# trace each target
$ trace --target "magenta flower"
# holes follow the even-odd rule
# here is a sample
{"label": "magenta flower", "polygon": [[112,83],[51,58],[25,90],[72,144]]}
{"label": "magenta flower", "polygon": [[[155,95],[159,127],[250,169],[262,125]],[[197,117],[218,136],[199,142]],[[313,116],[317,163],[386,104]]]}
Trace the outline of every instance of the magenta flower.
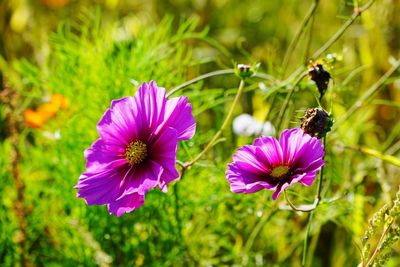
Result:
{"label": "magenta flower", "polygon": [[241,147],[233,157],[233,163],[230,163],[226,172],[226,176],[230,184],[231,191],[237,193],[245,193],[249,194],[264,189],[275,191],[271,198],[276,199],[284,189],[295,183],[299,182],[309,187],[313,182],[317,173],[324,164],[324,150],[322,142],[316,138],[304,133],[300,128],[286,129],[281,134],[279,142],[273,137],[267,137],[263,136],[255,139],[254,144]]}
{"label": "magenta flower", "polygon": [[177,179],[179,175],[175,167],[177,146],[178,141],[192,138],[195,132],[196,124],[192,114],[192,108],[186,97],[179,97],[166,100],[165,88],[157,87],[155,82],[151,80],[150,84],[143,83],[133,97],[126,97],[112,101],[111,106],[104,114],[97,126],[100,138],[93,143],[90,148],[86,149],[84,154],[87,161],[86,170],[79,178],[78,184],[74,187],[78,190],[77,196],[85,199],[88,205],[107,205],[109,212],[118,216],[138,208],[143,205],[146,193],[151,189],[158,187],[165,192],[167,184]]}

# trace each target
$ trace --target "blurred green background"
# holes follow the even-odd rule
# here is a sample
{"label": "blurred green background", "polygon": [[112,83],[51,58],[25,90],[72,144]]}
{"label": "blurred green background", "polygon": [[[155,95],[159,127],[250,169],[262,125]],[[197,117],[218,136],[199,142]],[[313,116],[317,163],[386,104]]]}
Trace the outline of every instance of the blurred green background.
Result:
{"label": "blurred green background", "polygon": [[[296,83],[292,75],[300,67],[304,68],[309,60],[323,60],[333,79],[322,105],[332,113],[337,123],[335,131],[328,135],[323,201],[314,213],[309,229],[307,266],[356,266],[362,261],[361,255],[371,255],[386,225],[381,223],[367,241],[364,232],[374,224],[368,221],[385,203],[390,206],[399,188],[400,123],[400,82],[398,70],[383,80],[373,95],[363,98],[380,78],[399,60],[400,4],[397,0],[378,0],[356,20],[333,45],[318,58],[311,58],[366,1],[328,0],[315,1],[285,0],[281,1],[197,0],[144,1],[0,0],[0,68],[3,82],[0,111],[0,266],[301,266],[308,214],[290,210],[283,197],[272,202],[270,192],[265,190],[251,195],[231,194],[224,172],[238,146],[252,143],[254,137],[236,136],[229,127],[223,132],[224,140],[189,170],[182,180],[170,186],[167,194],[155,190],[148,193],[144,207],[118,218],[109,215],[105,207],[87,206],[73,188],[85,166],[83,151],[98,137],[95,126],[112,99],[133,94],[140,82],[153,80],[169,90],[197,76],[216,70],[233,68],[236,63],[260,64],[259,73],[269,74],[264,78],[253,78],[247,81],[245,92],[234,116],[246,112],[261,121],[268,120],[276,125],[278,134],[283,128],[298,127],[305,108],[317,106],[317,90],[313,82],[305,78]],[[197,133],[194,139],[180,144],[177,158],[183,162],[194,158],[219,128],[235,95],[240,80],[234,75],[214,76],[175,93],[189,96],[197,122]],[[312,203],[315,196],[316,184],[308,189],[296,184],[288,192],[295,204]],[[391,240],[379,257],[388,259],[383,266],[400,266],[400,245]],[[297,85],[280,124],[279,117],[287,92]],[[388,232],[392,239],[398,238],[398,216]],[[315,13],[308,24],[302,27],[303,18],[316,3]],[[55,94],[64,96],[65,105],[53,105],[50,99]],[[303,32],[294,48],[289,46],[299,30]],[[346,113],[358,101],[354,112]]]}

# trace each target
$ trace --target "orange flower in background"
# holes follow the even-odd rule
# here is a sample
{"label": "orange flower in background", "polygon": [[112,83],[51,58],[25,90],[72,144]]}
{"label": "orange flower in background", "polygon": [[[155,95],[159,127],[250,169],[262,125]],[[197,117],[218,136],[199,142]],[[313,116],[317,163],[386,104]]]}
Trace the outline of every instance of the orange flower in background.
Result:
{"label": "orange flower in background", "polygon": [[59,108],[64,109],[66,109],[69,105],[69,101],[63,95],[59,94],[53,94],[51,97],[50,103],[51,103]]}
{"label": "orange flower in background", "polygon": [[41,3],[45,6],[52,8],[61,8],[65,6],[69,3],[69,0],[41,0]]}
{"label": "orange flower in background", "polygon": [[27,125],[32,128],[38,128],[43,125],[45,121],[43,116],[41,115],[37,112],[31,109],[28,109],[24,111],[24,120]]}
{"label": "orange flower in background", "polygon": [[44,124],[51,118],[56,116],[57,112],[61,109],[66,109],[69,105],[69,101],[63,95],[59,94],[52,94],[49,102],[43,103],[36,110],[30,109],[25,110],[24,115],[24,120],[27,125],[32,128],[40,128]]}

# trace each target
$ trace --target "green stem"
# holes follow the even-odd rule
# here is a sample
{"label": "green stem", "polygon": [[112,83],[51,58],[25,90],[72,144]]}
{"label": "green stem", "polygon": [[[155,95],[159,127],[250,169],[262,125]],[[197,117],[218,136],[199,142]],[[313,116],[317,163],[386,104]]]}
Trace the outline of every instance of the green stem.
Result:
{"label": "green stem", "polygon": [[368,100],[376,93],[377,93],[382,86],[386,81],[400,66],[400,59],[393,64],[393,65],[384,75],[380,77],[380,79],[369,88],[347,111],[334,125],[332,128],[332,131],[336,130],[337,126],[344,122],[360,108],[362,107],[364,103]]}
{"label": "green stem", "polygon": [[392,220],[389,224],[383,231],[381,236],[374,251],[372,255],[365,266],[366,267],[367,267],[371,266],[376,257],[379,252],[381,248],[381,245],[391,226],[394,220]]}
{"label": "green stem", "polygon": [[310,232],[312,219],[313,219],[314,212],[310,212],[308,220],[307,227],[304,240],[303,247],[302,264],[303,267],[305,266],[307,257],[308,247],[308,240]]}
{"label": "green stem", "polygon": [[[309,31],[306,42],[306,46],[305,48],[303,61],[306,65],[309,59],[309,56],[311,44],[313,33],[314,26],[315,16],[312,16],[310,22]],[[319,0],[316,0],[316,4],[318,4]]]}
{"label": "green stem", "polygon": [[174,188],[175,207],[175,217],[177,225],[178,233],[178,242],[182,242],[183,236],[182,229],[182,225],[180,216],[179,212],[180,208],[179,199],[178,184],[180,183],[175,183]]}
{"label": "green stem", "polygon": [[290,44],[284,57],[282,67],[282,75],[283,77],[285,73],[292,54],[296,47],[299,41],[302,34],[303,34],[304,30],[312,17],[314,15],[319,3],[319,0],[315,0],[312,5],[309,9],[300,26]]}
{"label": "green stem", "polygon": [[308,73],[304,73],[304,74],[300,76],[291,88],[290,88],[288,93],[287,94],[284,102],[278,116],[278,120],[276,124],[276,128],[279,129],[281,128],[281,123],[282,125],[284,115],[287,108],[292,95],[295,89],[301,81],[307,74]]}
{"label": "green stem", "polygon": [[[316,206],[318,205],[320,200],[321,200],[321,196],[322,186],[324,171],[324,164],[321,168],[320,175],[319,175],[317,191],[316,202],[317,200]],[[324,159],[326,155],[326,137],[323,137],[324,153]]]}
{"label": "green stem", "polygon": [[223,70],[219,70],[204,74],[186,82],[172,89],[168,92],[167,97],[169,97],[176,92],[188,86],[204,79],[216,76],[231,74],[235,74],[235,73],[234,69],[227,69]]}
{"label": "green stem", "polygon": [[230,121],[233,114],[234,109],[239,101],[240,97],[243,92],[245,87],[245,83],[244,80],[241,80],[240,83],[237,93],[225,119],[222,124],[220,128],[217,132],[202,151],[191,161],[185,164],[186,168],[190,167],[192,165],[197,161],[211,148],[212,148],[219,137],[227,126]]}
{"label": "green stem", "polygon": [[[355,9],[354,13],[331,38],[319,49],[310,57],[313,59],[315,59],[319,57],[335,43],[345,32],[363,12],[370,8],[375,1],[376,0],[370,0],[369,2],[360,8]],[[291,81],[293,80],[300,74],[304,71],[305,67],[306,66],[301,66],[289,76],[289,78],[283,83],[290,83],[287,81]]]}
{"label": "green stem", "polygon": [[337,41],[345,32],[364,11],[365,11],[372,6],[371,5],[375,2],[375,0],[371,0],[363,6],[355,9],[352,15],[342,26],[326,43],[311,56],[311,58],[315,59],[319,57]]}
{"label": "green stem", "polygon": [[250,250],[257,236],[258,236],[262,229],[269,220],[269,219],[273,217],[278,210],[276,209],[275,209],[270,213],[265,212],[265,213],[261,219],[259,220],[257,224],[253,229],[248,239],[245,244],[244,249],[245,253],[247,254]]}

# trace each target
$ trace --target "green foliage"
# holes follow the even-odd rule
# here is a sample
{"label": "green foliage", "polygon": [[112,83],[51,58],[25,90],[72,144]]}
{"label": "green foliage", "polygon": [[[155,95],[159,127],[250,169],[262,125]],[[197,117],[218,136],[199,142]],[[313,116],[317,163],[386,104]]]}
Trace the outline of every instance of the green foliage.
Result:
{"label": "green foliage", "polygon": [[[73,16],[58,24],[56,32],[49,33],[46,22],[56,19],[34,5],[41,15],[35,21],[46,28],[34,28],[46,37],[41,43],[35,39],[30,59],[0,60],[0,67],[22,99],[11,114],[22,120],[23,110],[41,105],[50,94],[59,93],[69,99],[70,105],[37,129],[23,127],[17,145],[23,159],[18,163],[21,177],[25,184],[24,195],[26,230],[25,255],[33,265],[44,266],[301,266],[305,240],[309,241],[306,266],[355,266],[363,260],[365,265],[372,257],[371,266],[398,266],[400,262],[398,242],[399,194],[393,203],[391,197],[398,187],[398,166],[400,131],[399,123],[397,72],[375,89],[374,84],[389,67],[386,55],[394,54],[395,34],[389,34],[390,16],[373,14],[391,14],[387,4],[374,5],[373,12],[366,12],[322,57],[332,77],[324,99],[319,103],[316,85],[305,77],[307,71],[304,65],[312,51],[316,50],[332,36],[342,23],[336,16],[350,18],[355,1],[320,1],[312,26],[305,26],[296,48],[289,52],[287,47],[308,7],[302,1],[256,1],[252,3],[236,1],[152,1],[147,10],[131,14],[123,9],[132,7],[123,0],[115,10],[107,10],[87,4],[86,12],[76,12],[82,4],[75,0],[67,10]],[[334,115],[335,123],[327,139],[322,198],[310,221],[307,213],[292,211],[283,198],[272,201],[270,192],[265,190],[252,195],[237,195],[230,192],[224,173],[233,153],[240,145],[253,143],[253,137],[238,137],[227,127],[216,145],[188,170],[182,180],[170,185],[166,194],[155,190],[148,193],[143,207],[119,218],[109,215],[105,207],[87,206],[73,188],[85,167],[83,152],[97,137],[96,124],[113,99],[133,95],[140,82],[154,80],[168,91],[197,76],[222,66],[232,68],[232,61],[248,64],[262,63],[255,76],[247,78],[245,91],[233,115],[244,112],[252,114],[260,121],[269,120],[276,126],[278,134],[285,128],[299,126],[301,116],[307,108],[321,106]],[[218,130],[226,116],[240,80],[232,74],[214,76],[189,85],[173,95],[188,95],[197,123],[197,132],[194,139],[180,144],[177,157],[182,163],[194,159]],[[17,193],[14,177],[10,172],[12,143],[7,133],[6,118],[11,113],[0,107],[0,178],[0,266],[16,266],[21,260],[21,226],[15,208]],[[287,192],[296,205],[314,203],[316,183],[310,188],[295,184]],[[179,21],[171,16],[163,17],[166,9],[176,14],[196,12],[201,15]],[[367,231],[360,253],[358,246],[366,227]],[[25,55],[19,44],[12,55]],[[281,63],[286,56],[290,59],[286,67]],[[207,23],[209,30],[197,30]],[[13,45],[7,43],[7,52]],[[157,20],[160,13],[164,19]]]}

